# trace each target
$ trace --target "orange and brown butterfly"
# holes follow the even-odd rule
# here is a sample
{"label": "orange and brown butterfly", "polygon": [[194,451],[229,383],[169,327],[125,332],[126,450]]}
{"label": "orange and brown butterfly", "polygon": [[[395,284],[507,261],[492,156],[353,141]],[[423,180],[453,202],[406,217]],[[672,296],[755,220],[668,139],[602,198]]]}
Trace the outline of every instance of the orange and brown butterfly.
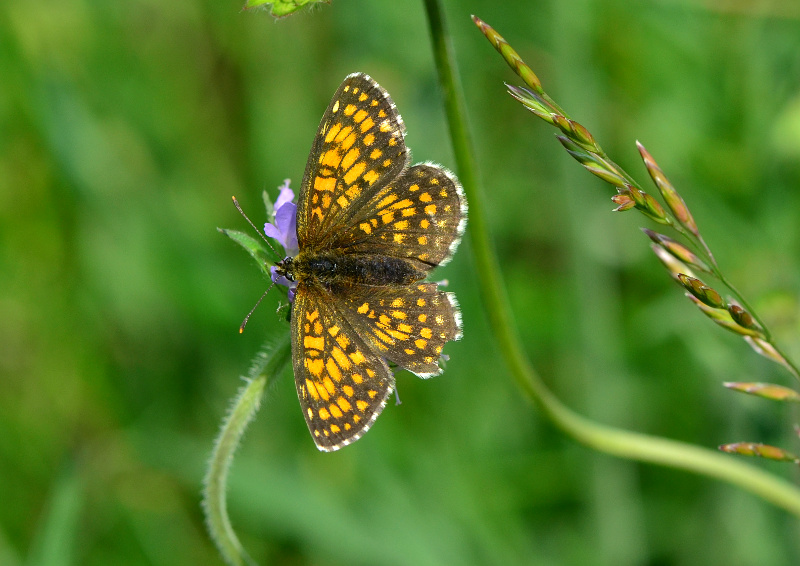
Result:
{"label": "orange and brown butterfly", "polygon": [[273,280],[291,287],[291,335],[294,376],[302,411],[318,449],[331,452],[355,441],[367,431],[383,409],[396,384],[388,361],[425,378],[442,373],[438,363],[445,343],[461,338],[461,317],[454,294],[438,290],[437,283],[423,281],[431,270],[449,261],[466,227],[467,204],[458,180],[451,172],[431,162],[409,166],[410,154],[404,142],[404,124],[389,94],[365,73],[346,76],[323,115],[307,163],[294,216],[294,205],[276,208],[276,225],[267,224],[267,235],[279,238],[289,255],[273,268]]}

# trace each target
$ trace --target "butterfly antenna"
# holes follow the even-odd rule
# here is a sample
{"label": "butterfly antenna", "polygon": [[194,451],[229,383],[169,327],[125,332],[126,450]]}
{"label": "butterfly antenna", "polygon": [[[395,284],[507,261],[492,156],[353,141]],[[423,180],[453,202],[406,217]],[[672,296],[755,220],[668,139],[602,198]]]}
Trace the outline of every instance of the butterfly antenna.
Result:
{"label": "butterfly antenna", "polygon": [[235,196],[232,196],[233,203],[239,212],[246,220],[257,233],[270,249],[276,256],[282,259],[280,255],[272,246],[270,242],[254,224],[249,218],[243,210]]}
{"label": "butterfly antenna", "polygon": [[254,306],[251,310],[247,315],[240,326],[239,331],[240,334],[243,333],[245,327],[251,316],[256,309],[270,290],[274,287],[275,283],[273,282],[258,300]]}

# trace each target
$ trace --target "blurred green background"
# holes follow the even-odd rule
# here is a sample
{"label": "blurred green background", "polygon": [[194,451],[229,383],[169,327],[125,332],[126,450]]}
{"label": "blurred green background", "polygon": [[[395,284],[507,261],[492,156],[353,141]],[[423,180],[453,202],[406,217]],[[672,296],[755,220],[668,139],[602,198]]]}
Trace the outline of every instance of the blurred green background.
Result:
{"label": "blurred green background", "polygon": [[[229,201],[235,194],[258,225],[265,221],[260,195],[290,177],[298,187],[319,118],[340,81],[350,72],[367,71],[391,93],[408,127],[407,141],[417,160],[434,160],[454,169],[421,3],[340,0],[276,23],[267,14],[217,0],[94,2],[87,0],[9,0],[0,5],[0,565],[185,565],[222,563],[206,535],[199,503],[202,477],[217,428],[255,353],[265,341],[289,330],[270,295],[240,336],[237,326],[267,285],[249,257],[215,228],[249,229]],[[740,440],[770,442],[798,451],[790,408],[725,391],[722,380],[792,382],[789,376],[695,312],[649,251],[639,213],[611,214],[611,190],[570,160],[545,126],[504,93],[503,81],[518,82],[468,18],[474,12],[502,33],[538,73],[549,93],[595,135],[609,155],[643,182],[647,179],[633,142],[642,141],[682,193],[722,266],[798,360],[800,269],[800,7],[794,0],[755,2],[676,0],[632,4],[626,0],[506,2],[446,0],[445,6],[462,77],[492,229],[515,314],[529,354],[548,384],[570,407],[601,422],[710,447]],[[309,436],[289,373],[278,379],[236,455],[229,492],[230,515],[246,548],[262,564],[790,565],[800,561],[797,519],[735,488],[685,473],[615,459],[580,447],[540,417],[511,382],[486,324],[467,237],[452,263],[433,276],[449,279],[463,307],[464,339],[445,348],[451,358],[444,375],[427,381],[399,372],[400,406],[390,405],[363,440],[334,454],[320,454]],[[787,464],[756,463],[796,482],[799,474]]]}

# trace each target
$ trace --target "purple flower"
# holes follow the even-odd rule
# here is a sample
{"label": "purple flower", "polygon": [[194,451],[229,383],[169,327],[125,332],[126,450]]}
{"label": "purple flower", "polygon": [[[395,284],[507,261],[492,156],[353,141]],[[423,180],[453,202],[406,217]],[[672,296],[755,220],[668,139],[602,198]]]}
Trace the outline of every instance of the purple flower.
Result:
{"label": "purple flower", "polygon": [[277,240],[284,248],[286,255],[293,258],[299,251],[296,226],[297,224],[297,207],[293,200],[295,195],[289,186],[290,180],[286,179],[283,185],[279,187],[280,193],[274,206],[273,223],[266,223],[264,229],[265,234],[269,237]]}
{"label": "purple flower", "polygon": [[288,298],[290,302],[293,302],[295,294],[295,289],[297,285],[297,281],[291,281],[283,275],[277,273],[277,266],[271,266],[270,268],[271,278],[274,283],[288,287]]}
{"label": "purple flower", "polygon": [[[296,227],[297,221],[297,207],[293,200],[295,196],[289,185],[290,180],[286,179],[283,185],[279,187],[280,193],[274,205],[273,223],[265,223],[264,231],[267,236],[276,240],[283,246],[287,257],[295,257],[299,251]],[[288,297],[290,302],[294,300],[296,282],[290,280],[283,275],[277,273],[278,267],[273,265],[270,269],[271,278],[274,283],[288,287]]]}

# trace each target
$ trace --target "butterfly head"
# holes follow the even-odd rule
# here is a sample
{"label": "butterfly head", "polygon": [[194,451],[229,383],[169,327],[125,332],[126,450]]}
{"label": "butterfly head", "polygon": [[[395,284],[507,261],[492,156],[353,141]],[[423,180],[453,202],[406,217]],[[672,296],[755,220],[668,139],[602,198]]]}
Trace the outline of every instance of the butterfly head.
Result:
{"label": "butterfly head", "polygon": [[295,281],[294,272],[294,258],[287,256],[282,260],[277,263],[274,270],[274,274],[280,277],[285,277],[288,281],[293,282]]}

